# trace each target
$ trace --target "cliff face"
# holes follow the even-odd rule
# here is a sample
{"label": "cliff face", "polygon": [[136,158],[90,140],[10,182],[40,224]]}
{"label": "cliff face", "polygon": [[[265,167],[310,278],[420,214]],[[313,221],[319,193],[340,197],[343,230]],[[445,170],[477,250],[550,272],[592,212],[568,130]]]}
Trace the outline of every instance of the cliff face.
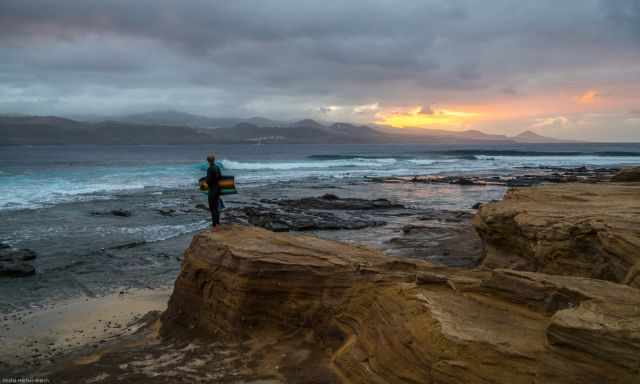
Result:
{"label": "cliff face", "polygon": [[488,268],[509,268],[555,274],[596,278],[640,287],[640,184],[574,184],[552,185],[523,189],[510,190],[502,201],[481,206],[474,223],[485,244],[485,257],[482,265]]}
{"label": "cliff face", "polygon": [[217,233],[205,232],[196,235],[186,254],[169,306],[162,319],[162,334],[168,338],[201,335],[219,342],[245,344],[247,359],[255,359],[252,370],[280,382],[409,383],[581,383],[592,382],[631,383],[640,380],[640,291],[629,286],[595,279],[499,269],[491,271],[474,271],[435,267],[422,262],[387,257],[376,251],[310,237],[276,233],[251,227],[230,226]]}

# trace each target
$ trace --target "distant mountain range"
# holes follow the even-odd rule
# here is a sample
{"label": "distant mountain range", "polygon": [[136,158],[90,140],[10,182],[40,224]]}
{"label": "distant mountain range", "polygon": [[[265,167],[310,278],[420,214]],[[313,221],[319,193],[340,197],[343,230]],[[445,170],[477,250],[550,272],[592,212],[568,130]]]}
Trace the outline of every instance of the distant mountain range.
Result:
{"label": "distant mountain range", "polygon": [[513,137],[488,134],[475,130],[457,132],[429,129],[400,129],[387,127],[358,125],[343,123],[325,124],[309,119],[292,122],[285,122],[256,117],[247,119],[227,118],[213,118],[171,111],[123,116],[105,121],[82,121],[53,116],[34,116],[8,115],[0,116],[0,145],[20,145],[109,144],[202,144],[211,143],[226,144],[245,143],[264,144],[275,143],[292,144],[315,143],[335,144],[362,143],[416,143],[459,144],[498,144],[562,142],[527,131]]}
{"label": "distant mountain range", "polygon": [[286,125],[289,123],[282,121],[278,121],[260,117],[243,118],[223,117],[220,118],[197,115],[173,110],[162,110],[149,112],[117,116],[79,116],[76,120],[91,122],[114,121],[136,124],[151,125],[185,126],[195,128],[206,128],[211,129],[218,128],[231,127],[241,123],[249,123],[261,127]]}

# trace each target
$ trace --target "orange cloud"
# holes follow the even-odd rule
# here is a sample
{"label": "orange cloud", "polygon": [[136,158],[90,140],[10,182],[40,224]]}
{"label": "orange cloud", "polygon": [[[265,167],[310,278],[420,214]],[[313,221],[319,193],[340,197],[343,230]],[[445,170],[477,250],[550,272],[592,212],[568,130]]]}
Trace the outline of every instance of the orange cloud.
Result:
{"label": "orange cloud", "polygon": [[460,126],[472,119],[480,115],[479,113],[437,108],[424,108],[419,106],[403,111],[380,112],[375,115],[377,119],[376,124],[386,125],[398,128],[413,127],[423,127],[434,126],[455,127]]}
{"label": "orange cloud", "polygon": [[599,97],[599,93],[595,90],[589,90],[577,98],[577,102],[583,104],[588,104],[594,102],[597,97]]}

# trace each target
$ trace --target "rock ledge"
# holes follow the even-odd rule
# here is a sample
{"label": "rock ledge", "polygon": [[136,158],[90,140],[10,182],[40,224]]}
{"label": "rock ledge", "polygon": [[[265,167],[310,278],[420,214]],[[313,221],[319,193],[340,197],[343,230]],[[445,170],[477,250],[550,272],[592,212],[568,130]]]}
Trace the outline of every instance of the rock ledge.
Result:
{"label": "rock ledge", "polygon": [[492,271],[471,271],[432,266],[427,263],[389,258],[373,250],[305,236],[296,236],[243,226],[230,226],[218,233],[204,232],[195,236],[185,256],[168,309],[163,316],[162,333],[165,338],[192,336],[209,337],[219,342],[251,345],[246,359],[255,359],[254,370],[278,382],[406,383],[578,383],[593,382],[632,383],[640,379],[640,291],[629,286],[595,279],[499,269]]}
{"label": "rock ledge", "polygon": [[482,205],[474,221],[475,226],[485,244],[485,256],[482,264],[488,268],[509,268],[555,274],[597,278],[640,287],[640,185],[608,183],[594,185],[580,184],[551,185],[509,190],[502,201]]}

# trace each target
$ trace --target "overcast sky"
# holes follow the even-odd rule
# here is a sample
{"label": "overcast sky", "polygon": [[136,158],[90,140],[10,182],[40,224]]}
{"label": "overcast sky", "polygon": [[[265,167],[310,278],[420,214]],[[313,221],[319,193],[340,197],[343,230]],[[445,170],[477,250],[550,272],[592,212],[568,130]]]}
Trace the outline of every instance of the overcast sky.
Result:
{"label": "overcast sky", "polygon": [[172,109],[212,116],[261,116],[279,119],[310,117],[330,121],[345,121],[452,129],[478,129],[494,133],[516,133],[526,129],[559,137],[594,140],[640,140],[640,0],[539,0],[533,1],[377,0],[270,1],[68,0],[0,0],[0,112],[70,115],[98,114],[104,115]]}

